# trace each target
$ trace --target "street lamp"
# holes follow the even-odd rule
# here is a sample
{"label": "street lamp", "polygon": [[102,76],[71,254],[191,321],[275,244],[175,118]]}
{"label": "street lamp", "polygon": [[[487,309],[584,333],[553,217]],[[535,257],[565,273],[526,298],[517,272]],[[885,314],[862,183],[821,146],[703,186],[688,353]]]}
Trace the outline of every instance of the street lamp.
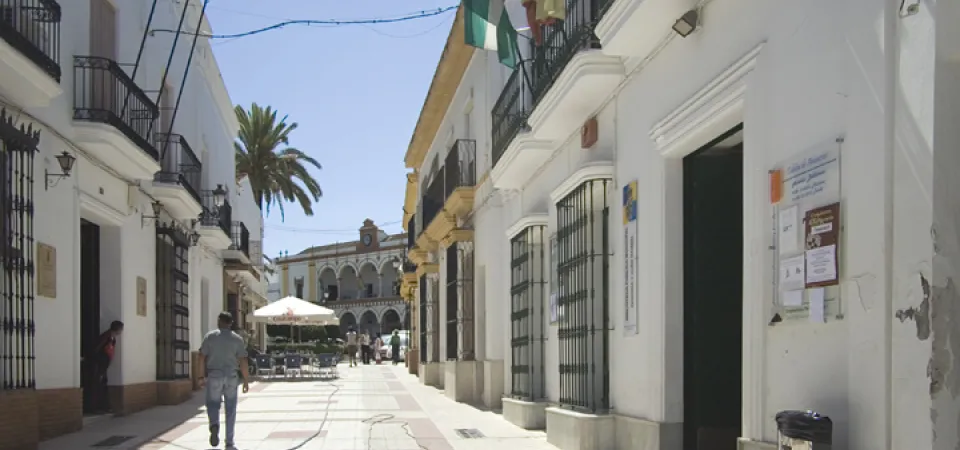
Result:
{"label": "street lamp", "polygon": [[218,208],[222,207],[225,201],[226,197],[226,192],[222,184],[218,184],[216,188],[213,192],[214,204]]}
{"label": "street lamp", "polygon": [[[61,169],[61,173],[51,173],[45,169],[45,190],[55,186],[59,181],[59,180],[70,176],[71,171],[76,160],[76,157],[65,151],[55,157]],[[51,184],[51,178],[55,181]]]}

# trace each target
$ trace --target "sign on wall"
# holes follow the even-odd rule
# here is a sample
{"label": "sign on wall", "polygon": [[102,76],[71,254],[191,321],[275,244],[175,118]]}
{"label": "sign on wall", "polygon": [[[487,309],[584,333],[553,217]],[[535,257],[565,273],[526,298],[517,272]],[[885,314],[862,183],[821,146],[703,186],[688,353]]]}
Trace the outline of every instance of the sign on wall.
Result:
{"label": "sign on wall", "polygon": [[638,294],[637,271],[637,226],[637,181],[634,180],[624,186],[622,203],[623,211],[624,243],[624,261],[623,265],[624,271],[624,335],[638,335]]}
{"label": "sign on wall", "polygon": [[138,316],[145,317],[147,316],[147,280],[143,277],[138,276],[136,280],[136,312]]}
{"label": "sign on wall", "polygon": [[55,299],[57,295],[56,247],[37,242],[37,288],[39,296]]}
{"label": "sign on wall", "polygon": [[839,287],[842,250],[840,246],[842,225],[840,221],[841,207],[840,150],[841,138],[834,142],[812,149],[770,171],[770,200],[773,208],[774,234],[774,263],[776,276],[773,280],[777,301],[774,308],[782,321],[805,320],[816,324],[843,318]]}

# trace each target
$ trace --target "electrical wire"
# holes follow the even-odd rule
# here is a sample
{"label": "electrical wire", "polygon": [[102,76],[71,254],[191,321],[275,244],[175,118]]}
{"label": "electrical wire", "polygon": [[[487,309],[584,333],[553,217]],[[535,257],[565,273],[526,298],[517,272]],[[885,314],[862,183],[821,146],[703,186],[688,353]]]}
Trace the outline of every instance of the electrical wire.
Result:
{"label": "electrical wire", "polygon": [[406,434],[413,439],[418,447],[423,450],[429,450],[413,433],[408,422],[401,419],[397,419],[394,414],[385,413],[381,413],[368,418],[361,422],[369,425],[368,437],[366,447],[367,450],[373,450],[372,441],[373,430],[376,425],[393,424],[399,424]]}
{"label": "electrical wire", "polygon": [[265,27],[244,32],[229,34],[208,34],[186,31],[180,31],[169,29],[154,29],[149,32],[151,36],[161,32],[166,33],[197,35],[211,39],[233,39],[251,36],[295,25],[302,25],[313,26],[317,25],[330,26],[359,25],[371,25],[403,22],[437,16],[457,9],[459,4],[430,10],[424,10],[397,17],[389,18],[355,19],[340,20],[336,19],[326,19],[310,20],[306,19],[294,20],[288,20]]}

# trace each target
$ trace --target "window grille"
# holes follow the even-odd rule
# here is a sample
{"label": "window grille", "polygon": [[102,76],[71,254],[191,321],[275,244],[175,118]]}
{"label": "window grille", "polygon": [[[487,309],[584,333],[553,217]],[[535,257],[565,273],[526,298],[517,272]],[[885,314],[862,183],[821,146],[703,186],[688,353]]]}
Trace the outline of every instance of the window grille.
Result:
{"label": "window grille", "polygon": [[34,220],[33,187],[34,159],[39,139],[39,131],[15,127],[12,118],[0,109],[0,239],[0,317],[0,384],[2,390],[35,389],[35,329],[34,314],[35,284],[34,247]]}
{"label": "window grille", "polygon": [[157,329],[156,376],[158,380],[165,380],[189,378],[190,372],[189,319],[189,249],[188,238],[180,231],[158,226],[156,249],[156,317]]}
{"label": "window grille", "polygon": [[426,326],[425,329],[424,341],[426,349],[424,355],[426,362],[440,362],[439,333],[440,327],[439,294],[440,285],[438,277],[434,273],[421,278],[421,303],[425,306],[424,310]]}
{"label": "window grille", "polygon": [[458,289],[458,261],[457,248],[456,244],[452,244],[446,250],[446,299],[446,360],[456,360],[458,355],[458,318],[459,312]]}
{"label": "window grille", "polygon": [[419,337],[418,342],[420,354],[420,362],[423,363],[427,362],[427,336],[426,332],[427,326],[427,310],[425,302],[426,302],[428,286],[427,285],[427,278],[425,275],[420,277],[419,284],[419,296],[418,300],[419,322],[418,326],[419,330]]}
{"label": "window grille", "polygon": [[511,395],[516,398],[529,401],[543,398],[545,392],[544,359],[545,324],[544,317],[545,269],[546,271],[544,242],[547,228],[543,225],[529,226],[511,239],[511,353],[512,357],[511,370],[512,377]]}
{"label": "window grille", "polygon": [[607,179],[595,179],[583,183],[567,196],[557,203],[557,260],[560,319],[558,336],[559,340],[560,404],[566,407],[592,412],[600,412],[609,409],[609,339],[607,331],[609,323],[608,303],[609,287],[608,187],[611,181]]}
{"label": "window grille", "polygon": [[448,360],[472,361],[475,357],[474,295],[473,275],[474,271],[473,245],[471,242],[457,242],[448,247],[446,251],[447,311],[447,340],[446,355]]}

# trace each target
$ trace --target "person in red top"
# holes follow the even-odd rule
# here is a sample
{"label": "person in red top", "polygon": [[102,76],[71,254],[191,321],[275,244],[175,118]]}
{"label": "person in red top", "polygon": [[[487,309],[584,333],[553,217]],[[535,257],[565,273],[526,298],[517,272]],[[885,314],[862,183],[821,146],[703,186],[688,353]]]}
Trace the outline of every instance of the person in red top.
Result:
{"label": "person in red top", "polygon": [[100,335],[98,342],[92,353],[92,361],[93,371],[95,375],[95,383],[93,400],[98,410],[109,411],[109,405],[107,393],[107,371],[114,357],[116,347],[117,339],[123,331],[125,325],[120,321],[113,321],[109,329]]}

